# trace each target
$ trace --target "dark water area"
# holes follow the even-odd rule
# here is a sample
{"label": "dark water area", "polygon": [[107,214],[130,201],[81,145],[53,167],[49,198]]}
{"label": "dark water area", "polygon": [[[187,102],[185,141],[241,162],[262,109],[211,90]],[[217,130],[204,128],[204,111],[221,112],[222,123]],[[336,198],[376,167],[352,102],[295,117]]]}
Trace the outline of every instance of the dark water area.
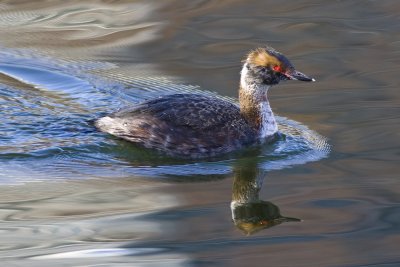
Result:
{"label": "dark water area", "polygon": [[[4,266],[263,266],[400,266],[399,148],[400,114],[399,72],[400,55],[399,26],[400,2],[388,1],[170,1],[0,1],[0,145],[0,257]],[[271,88],[269,98],[281,131],[286,136],[273,144],[209,160],[191,161],[166,158],[96,131],[91,122],[96,118],[146,99],[177,92],[195,92],[214,95],[232,101],[236,100],[241,61],[249,50],[268,44],[285,54],[299,70],[317,79],[315,83],[286,82]]]}

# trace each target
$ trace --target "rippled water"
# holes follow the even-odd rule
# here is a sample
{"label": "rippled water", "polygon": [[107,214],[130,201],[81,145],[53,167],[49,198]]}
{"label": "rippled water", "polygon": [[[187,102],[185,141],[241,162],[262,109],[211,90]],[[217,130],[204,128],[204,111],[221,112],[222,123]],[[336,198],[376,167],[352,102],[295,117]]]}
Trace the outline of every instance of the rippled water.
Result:
{"label": "rippled water", "polygon": [[[399,94],[398,90],[399,54],[398,32],[400,5],[393,1],[339,1],[322,3],[315,1],[232,1],[79,1],[4,2],[0,5],[0,108],[3,118],[0,129],[0,257],[7,266],[248,266],[268,263],[273,266],[399,266],[399,182]],[[207,161],[187,161],[165,158],[98,132],[93,128],[92,119],[152,97],[175,92],[195,92],[218,95],[230,101],[235,101],[241,59],[248,50],[266,43],[285,53],[300,70],[316,78],[318,82],[310,84],[288,82],[270,91],[271,104],[278,117],[281,132],[287,136],[272,145]]]}

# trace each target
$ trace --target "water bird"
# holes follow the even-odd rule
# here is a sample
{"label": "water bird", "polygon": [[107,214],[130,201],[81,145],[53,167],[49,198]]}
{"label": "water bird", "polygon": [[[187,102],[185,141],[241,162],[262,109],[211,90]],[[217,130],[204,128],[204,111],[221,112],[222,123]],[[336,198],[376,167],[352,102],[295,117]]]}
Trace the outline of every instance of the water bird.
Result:
{"label": "water bird", "polygon": [[195,159],[219,156],[228,153],[247,147],[272,141],[278,132],[278,127],[267,96],[270,87],[286,80],[295,80],[309,82],[315,80],[296,70],[292,63],[281,53],[270,47],[262,47],[250,51],[243,62],[238,93],[239,105],[214,96],[190,93],[179,93],[167,95],[145,101],[134,106],[108,115],[95,121],[95,125],[99,130],[131,142],[143,147],[155,150],[171,157],[188,158]]}

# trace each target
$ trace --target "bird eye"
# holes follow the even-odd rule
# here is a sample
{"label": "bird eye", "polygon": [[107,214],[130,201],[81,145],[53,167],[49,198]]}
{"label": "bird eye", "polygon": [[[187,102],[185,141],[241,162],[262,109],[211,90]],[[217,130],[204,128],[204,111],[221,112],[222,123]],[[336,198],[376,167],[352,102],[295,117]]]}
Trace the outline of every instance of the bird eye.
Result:
{"label": "bird eye", "polygon": [[264,67],[263,67],[259,70],[262,72],[266,72],[266,68]]}
{"label": "bird eye", "polygon": [[283,69],[279,66],[277,65],[273,67],[273,70],[277,72],[281,72],[282,70]]}

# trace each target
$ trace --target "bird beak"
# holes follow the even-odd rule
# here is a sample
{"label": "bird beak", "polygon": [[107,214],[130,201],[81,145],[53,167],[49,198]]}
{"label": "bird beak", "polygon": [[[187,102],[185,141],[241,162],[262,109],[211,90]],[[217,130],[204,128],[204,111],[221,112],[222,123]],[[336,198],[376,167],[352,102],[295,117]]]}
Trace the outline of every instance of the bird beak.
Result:
{"label": "bird beak", "polygon": [[310,81],[314,82],[316,80],[313,78],[311,78],[304,74],[298,71],[294,70],[284,74],[286,75],[288,79],[293,80],[305,81],[310,82]]}

